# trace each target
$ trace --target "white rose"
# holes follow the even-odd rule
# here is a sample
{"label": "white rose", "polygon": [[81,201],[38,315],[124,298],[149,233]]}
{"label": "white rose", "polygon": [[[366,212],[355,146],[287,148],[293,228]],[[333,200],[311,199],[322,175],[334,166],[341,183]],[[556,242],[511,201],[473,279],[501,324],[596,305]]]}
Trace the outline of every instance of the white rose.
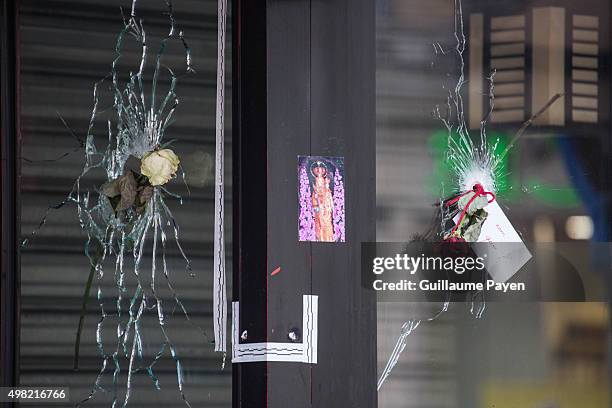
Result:
{"label": "white rose", "polygon": [[179,165],[180,161],[177,155],[170,149],[162,149],[145,154],[141,161],[141,173],[149,178],[151,185],[156,186],[165,184],[174,177]]}

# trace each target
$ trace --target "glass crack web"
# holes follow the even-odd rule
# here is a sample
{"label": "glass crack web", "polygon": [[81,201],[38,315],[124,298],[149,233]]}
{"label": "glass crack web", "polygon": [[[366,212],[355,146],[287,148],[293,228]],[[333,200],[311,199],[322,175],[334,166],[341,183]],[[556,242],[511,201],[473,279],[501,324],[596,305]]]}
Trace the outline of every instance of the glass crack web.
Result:
{"label": "glass crack web", "polygon": [[[123,14],[123,27],[117,37],[110,73],[93,87],[93,106],[88,128],[83,144],[85,157],[84,166],[67,197],[61,203],[49,207],[39,224],[29,237],[22,241],[23,246],[44,227],[50,212],[69,204],[76,204],[79,224],[86,234],[85,253],[95,274],[97,300],[100,308],[100,316],[96,330],[96,344],[102,363],[91,391],[77,406],[90,401],[98,391],[112,395],[112,407],[127,406],[133,394],[135,374],[146,373],[156,389],[161,386],[153,368],[168,353],[175,364],[178,390],[185,405],[190,406],[184,392],[184,379],[180,360],[167,328],[167,316],[160,292],[161,288],[171,294],[173,309],[179,309],[187,321],[191,322],[189,315],[171,283],[171,273],[167,260],[167,250],[172,240],[185,264],[186,272],[193,277],[191,263],[179,242],[179,228],[166,199],[174,199],[182,203],[181,197],[160,186],[154,187],[152,197],[140,213],[133,208],[120,212],[115,212],[107,196],[102,193],[99,187],[84,187],[84,177],[95,170],[101,170],[108,182],[117,180],[127,169],[128,160],[132,157],[141,159],[145,154],[168,144],[165,135],[179,102],[176,92],[178,76],[161,62],[169,41],[178,42],[184,50],[185,74],[193,72],[190,50],[174,19],[172,2],[166,1],[169,30],[160,41],[151,59],[149,55],[153,46],[136,11],[137,1],[133,0],[129,17]],[[143,322],[146,315],[152,315],[160,332],[161,345],[152,357],[144,356]],[[119,66],[129,40],[134,42],[141,56],[137,71],[120,75]],[[115,345],[110,347],[103,339],[107,326],[112,326],[115,321]],[[112,279],[115,295],[103,294],[103,281]],[[102,108],[102,93],[109,89],[112,105]],[[166,91],[158,90],[161,75],[167,75],[169,85]],[[113,312],[107,312],[109,296],[114,303]],[[143,263],[148,256],[151,269],[147,272]],[[151,75],[149,80],[144,80],[151,62]],[[110,386],[102,383],[105,377],[110,377]],[[104,122],[103,130],[96,129],[99,122]],[[128,277],[135,282],[135,286],[127,284]],[[125,385],[120,384],[120,378],[125,378]],[[106,133],[106,137],[99,137],[99,133]],[[108,268],[113,272],[105,276]],[[205,338],[206,333],[198,327]]]}
{"label": "glass crack web", "polygon": [[450,186],[450,191],[445,191],[442,185],[441,196],[460,193],[471,190],[476,182],[482,184],[486,191],[497,192],[503,169],[500,165],[505,154],[496,155],[499,138],[491,143],[487,137],[487,125],[494,107],[494,83],[495,71],[493,70],[487,79],[489,84],[488,94],[489,102],[489,110],[480,123],[479,136],[479,143],[474,143],[470,135],[465,116],[462,91],[466,81],[464,71],[465,66],[464,55],[466,44],[466,38],[464,33],[462,5],[460,0],[455,0],[454,25],[455,47],[450,50],[446,50],[438,43],[434,44],[434,52],[438,55],[445,56],[450,55],[455,57],[458,70],[456,83],[448,89],[448,94],[444,105],[435,107],[434,116],[443,124],[447,131],[447,141],[446,160],[450,165],[453,176],[454,185]]}
{"label": "glass crack web", "polygon": [[[461,0],[454,0],[454,32],[455,46],[446,51],[440,43],[434,43],[434,51],[436,55],[453,57],[457,68],[456,81],[449,87],[445,105],[434,107],[434,117],[443,124],[447,132],[446,160],[452,168],[454,185],[446,193],[444,184],[441,186],[440,203],[441,213],[439,238],[447,234],[445,229],[449,222],[456,214],[444,210],[443,202],[447,196],[470,190],[479,181],[487,191],[497,191],[497,181],[500,177],[502,156],[495,154],[499,139],[492,144],[487,141],[486,127],[494,105],[494,72],[488,77],[490,106],[489,111],[480,124],[480,140],[477,145],[470,136],[464,113],[462,90],[465,83],[464,67],[465,69],[464,55],[466,44],[466,38],[464,32],[462,7]],[[377,387],[379,391],[395,366],[407,344],[408,338],[423,322],[430,322],[437,319],[448,310],[450,303],[450,292],[447,299],[437,311],[429,317],[410,319],[403,324],[398,338],[385,367],[378,380]],[[483,315],[486,305],[483,292],[477,292],[471,295],[470,313],[478,319]]]}
{"label": "glass crack web", "polygon": [[[506,170],[503,161],[518,141],[539,116],[562,97],[562,93],[553,95],[546,104],[525,121],[505,147],[500,149],[500,139],[488,140],[487,127],[495,105],[494,89],[495,70],[486,78],[489,85],[488,90],[489,108],[480,124],[477,143],[473,141],[466,123],[462,92],[466,82],[464,71],[465,66],[464,57],[466,46],[462,5],[461,0],[454,0],[454,47],[447,50],[438,43],[434,43],[434,51],[437,56],[454,58],[454,64],[457,68],[456,75],[448,75],[455,82],[449,86],[445,104],[434,108],[433,116],[442,123],[447,132],[446,161],[449,165],[452,176],[452,185],[448,187],[441,185],[439,204],[440,211],[438,232],[434,234],[434,239],[439,240],[448,235],[450,222],[461,209],[447,210],[444,205],[445,199],[470,190],[478,183],[482,185],[486,191],[497,193],[502,188]],[[397,363],[407,343],[407,338],[421,323],[435,320],[449,309],[448,296],[441,308],[429,318],[407,320],[402,326],[400,335],[377,384],[379,390]],[[476,291],[470,295],[470,313],[477,319],[482,317],[486,307],[484,292]]]}

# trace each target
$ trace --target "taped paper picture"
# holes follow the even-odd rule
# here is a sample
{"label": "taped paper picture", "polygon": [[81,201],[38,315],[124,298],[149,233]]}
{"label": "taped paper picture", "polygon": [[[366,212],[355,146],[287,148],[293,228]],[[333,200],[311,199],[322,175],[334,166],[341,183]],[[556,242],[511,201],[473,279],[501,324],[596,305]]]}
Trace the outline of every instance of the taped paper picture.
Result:
{"label": "taped paper picture", "polygon": [[299,216],[298,227],[299,241],[324,242],[345,242],[345,208],[344,185],[344,160],[340,157],[306,156],[298,156],[298,212]]}

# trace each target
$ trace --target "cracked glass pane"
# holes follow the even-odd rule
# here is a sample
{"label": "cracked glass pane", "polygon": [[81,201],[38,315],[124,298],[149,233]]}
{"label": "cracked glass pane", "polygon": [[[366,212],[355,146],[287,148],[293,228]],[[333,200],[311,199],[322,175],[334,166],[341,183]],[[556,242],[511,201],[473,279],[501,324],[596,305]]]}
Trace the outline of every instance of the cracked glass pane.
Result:
{"label": "cracked glass pane", "polygon": [[[470,204],[484,210],[486,223],[487,200],[500,206],[525,244],[568,242],[576,259],[583,259],[595,272],[594,285],[605,290],[607,283],[607,250],[597,256],[599,246],[579,244],[609,241],[606,216],[609,176],[601,166],[607,158],[609,126],[605,121],[585,133],[583,124],[589,117],[571,107],[587,102],[569,93],[555,84],[571,83],[576,74],[571,68],[560,69],[553,62],[564,64],[570,60],[556,57],[563,48],[557,35],[542,32],[529,18],[556,28],[562,20],[594,31],[593,17],[583,16],[594,9],[574,1],[563,16],[559,8],[532,2],[433,1],[425,8],[415,1],[377,0],[377,241],[384,242],[475,240],[481,231],[469,231]],[[379,407],[551,406],[558,407],[581,405],[604,407],[609,403],[609,303],[490,303],[483,292],[467,293],[465,302],[378,302],[378,373]],[[539,279],[546,285],[556,286],[555,259],[540,259]],[[598,363],[565,354],[570,343],[584,352],[598,354]],[[566,379],[569,372],[581,378],[577,386]],[[579,316],[559,317],[574,307]],[[593,342],[574,340],[589,333]],[[580,72],[579,82],[594,80]],[[539,64],[542,55],[554,64]],[[605,73],[604,59],[598,65]],[[558,112],[570,109],[566,117]],[[550,336],[550,326],[558,329]]]}
{"label": "cracked glass pane", "polygon": [[21,385],[69,386],[72,400],[86,406],[92,404],[149,405],[163,401],[165,406],[199,405],[214,402],[229,404],[231,369],[221,370],[222,356],[212,354],[212,258],[213,226],[216,38],[217,2],[116,2],[100,4],[83,0],[70,2],[20,2],[23,159],[22,208],[22,270]]}

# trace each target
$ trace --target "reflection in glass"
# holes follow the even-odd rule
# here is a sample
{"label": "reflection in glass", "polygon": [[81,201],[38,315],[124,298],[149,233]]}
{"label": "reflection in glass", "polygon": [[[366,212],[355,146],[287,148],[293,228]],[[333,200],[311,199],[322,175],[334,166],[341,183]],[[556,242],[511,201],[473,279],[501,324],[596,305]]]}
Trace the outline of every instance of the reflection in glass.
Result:
{"label": "reflection in glass", "polygon": [[[129,10],[123,2],[96,4],[87,1],[51,2],[26,1],[20,3],[21,25],[22,128],[24,161],[22,165],[22,230],[25,234],[36,229],[48,206],[62,201],[84,165],[79,136],[87,134],[92,105],[92,85],[106,75],[115,56],[113,46],[122,27],[120,5]],[[212,345],[197,327],[211,328],[211,289],[213,197],[211,157],[214,153],[214,82],[215,30],[211,29],[217,8],[191,3],[176,4],[174,15],[189,36],[194,66],[199,69],[197,75],[181,76],[177,86],[182,102],[175,114],[175,121],[167,130],[167,139],[177,139],[171,147],[183,163],[185,177],[169,181],[168,190],[176,191],[182,198],[169,204],[180,230],[182,247],[168,244],[166,260],[172,275],[174,288],[182,300],[178,305],[170,288],[159,289],[157,295],[166,305],[165,328],[181,358],[185,393],[192,404],[229,403],[230,371],[220,371],[221,359],[212,353]],[[95,337],[100,313],[95,294],[87,304],[80,349],[79,370],[73,371],[75,337],[83,293],[90,267],[83,251],[84,235],[78,226],[75,206],[66,206],[50,213],[45,225],[22,251],[21,384],[70,386],[73,401],[86,398],[101,367]],[[141,322],[142,341],[134,344],[142,351],[144,367],[154,362],[155,379],[142,372],[134,376],[131,404],[184,406],[177,384],[176,362],[168,352],[156,361],[157,354],[164,341],[153,304],[145,304],[153,313]],[[154,43],[169,34],[165,2],[139,4],[149,41]],[[117,311],[113,306],[117,290],[112,283],[113,268],[108,267],[107,280],[101,281],[100,291],[110,327],[117,325],[110,316]],[[126,46],[119,67],[137,72],[141,53],[138,47]],[[167,46],[163,64],[170,66],[184,64],[184,51],[181,43]],[[81,187],[100,186],[105,182],[104,172],[93,172],[82,180]],[[100,107],[113,106],[112,88],[100,85]],[[102,346],[110,350],[117,345],[116,333],[109,329],[104,331]],[[100,382],[101,387],[112,390],[113,366],[109,361],[106,375]],[[151,247],[143,253],[142,271],[151,271]],[[190,256],[195,277],[185,272],[182,249]],[[90,405],[111,401],[111,395],[98,393]],[[160,75],[160,86],[167,90],[172,83],[170,75]],[[134,276],[125,276],[124,287],[136,287]],[[190,312],[191,323],[182,318],[181,304]],[[104,138],[108,130],[103,127],[94,131],[95,137]],[[113,113],[102,108],[99,115],[104,120]],[[151,84],[151,72],[143,77],[146,88]],[[115,380],[124,385],[128,379],[123,373]],[[127,167],[139,169],[138,163],[129,163]],[[172,222],[167,233],[173,238]],[[157,379],[162,391],[154,390]]]}
{"label": "reflection in glass", "polygon": [[[607,303],[555,304],[520,304],[488,303],[481,319],[476,319],[465,304],[452,305],[434,321],[423,322],[409,334],[399,361],[379,392],[379,407],[571,407],[576,406],[605,407],[609,406],[609,309]],[[454,45],[453,1],[436,0],[423,7],[419,1],[377,0],[377,241],[407,241],[431,228],[435,204],[441,197],[441,187],[447,185],[446,131],[432,114],[433,108],[445,101],[450,88],[457,80],[457,62],[436,57],[435,49],[451,49]],[[607,175],[602,168],[610,129],[602,127],[588,132],[574,123],[559,124],[557,110],[543,119],[557,127],[534,126],[501,163],[505,170],[498,175],[503,182],[497,192],[500,205],[525,242],[608,240],[606,211]],[[531,89],[526,87],[523,59],[530,49],[512,44],[532,38],[532,24],[523,24],[533,17],[533,2],[463,1],[468,42],[479,35],[471,30],[478,24],[478,11],[493,35],[481,50],[468,46],[465,94],[468,122],[480,104],[482,115],[475,115],[477,126],[488,108],[486,85],[490,67],[497,65],[496,103],[487,137],[507,145],[530,112],[524,101],[531,97]],[[407,327],[403,323],[431,318],[441,309],[439,304],[378,303],[378,353],[379,377]],[[581,112],[593,109],[593,95],[584,94],[558,105],[570,111],[570,123],[594,117]],[[571,2],[571,12],[580,15],[566,20],[578,28],[578,35],[587,35],[594,20],[579,14],[581,2]],[[593,76],[566,67],[561,82],[583,84],[595,80]],[[596,269],[601,255],[583,245],[574,258]],[[556,277],[553,259],[539,270],[538,279],[554,287]],[[538,44],[538,54],[553,57],[560,44],[554,39]],[[605,268],[600,267],[601,274],[592,285],[606,290]],[[577,313],[563,324],[554,319],[570,308]],[[552,82],[534,84],[545,95],[555,91]],[[543,18],[556,22],[558,10],[545,10]],[[474,57],[486,61],[474,77]],[[583,54],[573,63],[590,64]],[[554,340],[547,334],[551,325],[556,326]],[[537,66],[533,77],[544,77],[539,70],[547,67]],[[601,72],[606,70],[603,57],[599,61]],[[570,375],[580,376],[581,381],[572,382]],[[551,66],[553,74],[560,72],[557,66]]]}

